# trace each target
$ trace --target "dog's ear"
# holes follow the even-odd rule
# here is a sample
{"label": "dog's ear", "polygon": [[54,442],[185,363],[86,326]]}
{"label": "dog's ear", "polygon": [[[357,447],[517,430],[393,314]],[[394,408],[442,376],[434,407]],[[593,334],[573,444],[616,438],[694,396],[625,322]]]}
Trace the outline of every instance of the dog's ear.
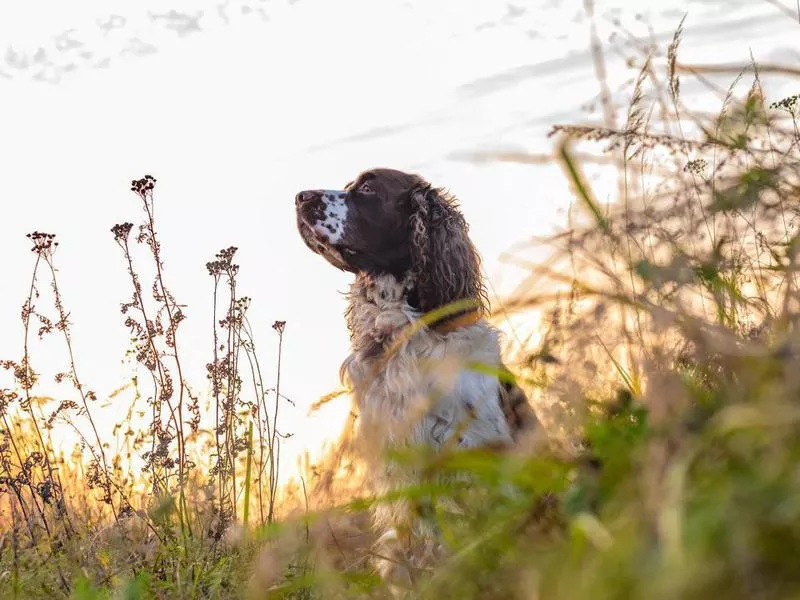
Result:
{"label": "dog's ear", "polygon": [[435,189],[427,184],[422,184],[411,191],[411,216],[410,220],[411,262],[420,310],[424,313],[460,300],[473,299],[482,310],[486,304],[486,295],[481,276],[479,256],[468,235],[468,227],[463,216],[458,209],[455,198],[442,189]]}

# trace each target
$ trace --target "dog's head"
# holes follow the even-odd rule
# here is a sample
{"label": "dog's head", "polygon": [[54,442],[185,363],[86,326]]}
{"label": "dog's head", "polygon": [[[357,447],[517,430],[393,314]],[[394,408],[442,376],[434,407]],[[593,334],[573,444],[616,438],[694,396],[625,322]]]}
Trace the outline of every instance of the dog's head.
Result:
{"label": "dog's head", "polygon": [[298,193],[295,199],[299,232],[308,247],[338,268],[351,272],[375,275],[389,273],[400,279],[409,277],[411,282],[410,302],[424,312],[464,299],[471,299],[483,305],[486,297],[481,277],[479,256],[469,238],[465,221],[456,204],[455,198],[441,189],[436,189],[419,176],[389,169],[373,169],[362,173],[342,190],[308,190]]}

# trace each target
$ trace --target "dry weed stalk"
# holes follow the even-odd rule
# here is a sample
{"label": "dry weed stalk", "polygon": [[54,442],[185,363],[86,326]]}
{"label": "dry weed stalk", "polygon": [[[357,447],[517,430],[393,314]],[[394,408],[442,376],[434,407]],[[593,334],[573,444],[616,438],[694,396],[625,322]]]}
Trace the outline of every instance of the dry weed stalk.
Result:
{"label": "dry weed stalk", "polygon": [[[248,426],[246,418],[256,420],[258,449],[254,470],[260,521],[262,526],[273,521],[279,474],[278,466],[280,441],[285,435],[278,431],[278,418],[281,400],[285,399],[280,392],[282,341],[285,322],[279,321],[272,326],[279,336],[277,383],[274,390],[265,389],[260,363],[256,351],[252,326],[248,318],[250,297],[237,297],[237,275],[240,267],[232,261],[237,248],[229,247],[217,253],[215,259],[205,265],[213,280],[214,340],[213,362],[206,365],[215,407],[215,461],[210,474],[216,480],[217,500],[216,509],[218,524],[215,536],[220,537],[230,522],[237,520],[237,499],[242,491],[237,484],[237,458],[245,450],[249,457],[253,452],[252,439],[246,434]],[[248,401],[243,391],[242,352],[247,362],[253,394]],[[227,293],[227,305],[224,318],[216,320],[222,285]],[[271,391],[275,395],[271,414],[266,401]],[[243,491],[248,502],[250,496],[248,488]]]}
{"label": "dry weed stalk", "polygon": [[[182,309],[165,284],[161,246],[157,236],[154,200],[155,178],[148,175],[132,182],[131,190],[140,198],[145,215],[144,221],[139,225],[135,243],[145,245],[149,249],[155,273],[150,289],[154,308],[150,307],[144,295],[140,277],[135,268],[129,234],[134,226],[130,223],[117,224],[112,229],[115,241],[122,250],[133,289],[132,299],[121,307],[122,314],[126,316],[125,323],[132,335],[136,358],[150,373],[154,391],[149,400],[152,418],[150,424],[151,448],[144,456],[151,478],[151,486],[156,497],[170,496],[174,490],[178,492],[178,513],[182,538],[192,537],[191,514],[186,499],[186,486],[195,463],[186,455],[186,427],[196,432],[199,422],[199,400],[191,392],[184,378],[178,343],[178,327],[185,317]],[[171,446],[174,440],[177,447],[177,460],[171,456]],[[175,380],[172,373],[174,368],[177,378],[177,399],[175,395]],[[138,313],[138,319],[131,314]]]}

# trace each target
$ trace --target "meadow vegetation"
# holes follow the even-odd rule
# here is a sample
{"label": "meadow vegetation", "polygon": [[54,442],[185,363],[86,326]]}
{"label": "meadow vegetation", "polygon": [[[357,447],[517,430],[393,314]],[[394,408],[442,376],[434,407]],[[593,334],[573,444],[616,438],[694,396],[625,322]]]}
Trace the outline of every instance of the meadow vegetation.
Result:
{"label": "meadow vegetation", "polygon": [[[544,313],[541,341],[514,344],[512,369],[531,398],[543,425],[533,440],[503,457],[478,451],[410,452],[393,459],[416,462],[421,470],[470,475],[433,481],[402,491],[439,530],[448,552],[439,564],[418,576],[410,598],[800,598],[800,292],[798,276],[800,245],[800,97],[766,98],[757,63],[749,65],[720,96],[720,111],[708,116],[683,103],[677,58],[680,31],[664,54],[648,53],[640,61],[623,126],[554,126],[556,153],[574,197],[568,226],[559,234],[533,242],[550,249],[550,261],[526,265],[529,275],[503,310]],[[14,379],[14,387],[0,390],[0,598],[144,599],[383,598],[388,592],[370,569],[369,504],[386,500],[365,494],[348,432],[324,463],[309,466],[293,490],[278,490],[280,381],[268,388],[247,317],[250,300],[236,289],[235,247],[222,250],[207,264],[217,315],[207,370],[212,402],[207,412],[181,370],[180,325],[185,316],[167,284],[154,209],[154,178],[147,176],[131,185],[143,211],[140,225],[116,224],[111,235],[130,278],[131,296],[121,310],[142,375],[135,385],[147,408],[147,427],[135,431],[124,418],[116,434],[126,441],[117,449],[100,435],[92,416],[95,399],[71,346],[69,313],[60,294],[55,237],[50,234],[31,233],[34,267],[21,313],[26,342],[19,358],[2,362]],[[36,336],[60,336],[69,360],[59,378],[74,384],[73,398],[46,409],[36,394],[38,375],[26,341]],[[598,202],[576,157],[578,148],[614,157],[620,190],[613,203]],[[49,435],[55,421],[69,424],[81,439],[75,457],[58,456]],[[275,322],[276,343],[281,343],[285,323]],[[132,455],[142,458],[137,470],[127,466]],[[147,279],[139,265],[148,256]]]}

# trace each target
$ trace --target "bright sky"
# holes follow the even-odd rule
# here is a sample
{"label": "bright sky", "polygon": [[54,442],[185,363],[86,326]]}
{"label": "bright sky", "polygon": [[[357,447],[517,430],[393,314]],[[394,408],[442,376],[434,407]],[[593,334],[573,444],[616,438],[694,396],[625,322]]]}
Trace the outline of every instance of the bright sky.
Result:
{"label": "bright sky", "polygon": [[[129,282],[109,229],[114,223],[139,220],[138,200],[128,189],[130,180],[149,172],[158,178],[157,205],[168,280],[189,317],[180,330],[191,381],[204,383],[204,364],[211,358],[211,282],[204,265],[221,248],[236,244],[241,267],[240,292],[255,298],[251,312],[265,370],[274,377],[276,337],[269,326],[278,319],[287,321],[282,389],[299,407],[286,406],[284,430],[296,433],[282,457],[290,466],[302,448],[337,434],[344,410],[338,408],[311,421],[304,415],[309,404],[338,385],[338,368],[349,343],[342,315],[348,277],[309,252],[294,229],[293,196],[299,189],[341,186],[366,167],[385,166],[416,171],[459,196],[495,289],[509,292],[518,273],[500,264],[499,255],[514,243],[561,227],[569,197],[559,168],[474,160],[475,155],[497,151],[548,152],[550,124],[598,119],[580,110],[597,92],[588,46],[589,30],[582,3],[575,0],[381,0],[227,0],[85,0],[79,5],[53,0],[0,3],[0,195],[4,207],[0,254],[4,264],[0,295],[0,358],[21,356],[22,328],[18,317],[33,263],[25,233],[38,230],[57,233],[61,244],[56,257],[83,379],[103,397],[124,382],[128,371],[121,363],[128,339],[118,306],[130,296]],[[644,35],[650,23],[661,41],[668,40],[684,12],[689,12],[681,57],[686,62],[747,63],[751,49],[757,60],[790,62],[798,58],[798,26],[771,3],[754,0],[658,1],[636,18],[649,3],[597,0],[597,24],[605,41],[619,18],[624,28]],[[34,366],[51,375],[65,365],[61,347],[52,340],[34,351]],[[632,77],[619,56],[609,53],[612,84]],[[69,389],[45,383],[39,393],[68,397]],[[121,410],[112,403],[106,424]]]}

